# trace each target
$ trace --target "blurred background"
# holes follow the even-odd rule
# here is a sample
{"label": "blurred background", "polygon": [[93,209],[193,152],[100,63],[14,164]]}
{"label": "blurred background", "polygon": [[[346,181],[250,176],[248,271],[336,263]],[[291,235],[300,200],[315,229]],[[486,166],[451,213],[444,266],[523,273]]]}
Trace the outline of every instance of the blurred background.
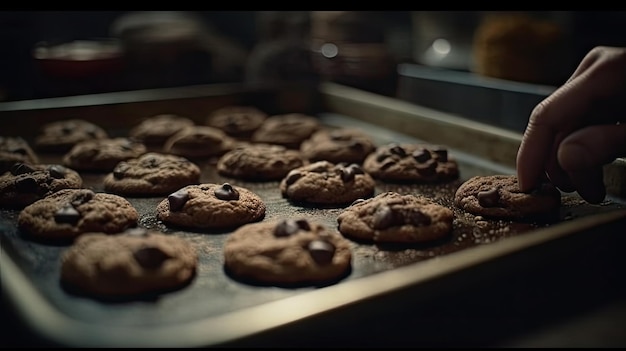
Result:
{"label": "blurred background", "polygon": [[[219,83],[265,84],[284,81],[318,82],[323,80],[332,81],[478,119],[493,120],[507,128],[520,129],[525,123],[524,118],[508,118],[515,113],[527,114],[529,108],[566,80],[586,53],[596,45],[626,46],[626,11],[534,11],[530,12],[470,11],[191,11],[2,11],[0,15],[0,40],[4,48],[0,76],[0,102],[108,92]],[[478,110],[476,106],[493,106],[493,111]],[[512,91],[516,94],[514,100],[505,95]]]}

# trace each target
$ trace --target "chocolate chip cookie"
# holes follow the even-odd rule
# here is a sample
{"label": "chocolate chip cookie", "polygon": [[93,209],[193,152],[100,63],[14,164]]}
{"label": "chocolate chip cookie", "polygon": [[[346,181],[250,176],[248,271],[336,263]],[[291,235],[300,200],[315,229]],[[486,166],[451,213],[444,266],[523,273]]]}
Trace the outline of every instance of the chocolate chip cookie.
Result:
{"label": "chocolate chip cookie", "polygon": [[452,232],[454,215],[451,209],[433,202],[429,199],[420,195],[408,194],[404,195],[394,192],[384,192],[372,198],[358,200],[343,210],[337,217],[338,229],[344,236],[362,240],[380,243],[415,243],[431,241],[446,237]]}
{"label": "chocolate chip cookie", "polygon": [[0,174],[10,170],[13,165],[18,162],[36,164],[34,163],[39,163],[39,158],[26,140],[21,137],[5,136],[0,136]]}
{"label": "chocolate chip cookie", "polygon": [[557,214],[561,204],[561,193],[552,183],[543,183],[532,191],[527,193],[520,191],[517,177],[513,175],[489,175],[487,176],[474,176],[459,186],[454,197],[454,203],[457,207],[475,215],[516,220],[529,219],[548,219]]}
{"label": "chocolate chip cookie", "polygon": [[20,209],[57,191],[64,189],[74,189],[81,188],[83,183],[82,177],[74,170],[58,164],[38,164],[14,163],[10,170],[0,176],[0,207]]}
{"label": "chocolate chip cookie", "polygon": [[376,151],[368,155],[363,164],[363,169],[376,179],[388,182],[408,182],[437,183],[450,181],[458,179],[459,175],[459,170],[457,162],[450,156],[446,148],[436,145],[403,143],[403,144],[392,143],[377,147]]}
{"label": "chocolate chip cookie", "polygon": [[201,170],[196,164],[183,157],[174,155],[150,152],[138,157],[119,162],[115,167],[112,172],[106,175],[103,181],[105,191],[121,195],[130,196],[144,196],[165,195],[187,185],[198,183],[200,178]]}
{"label": "chocolate chip cookie", "polygon": [[198,263],[198,257],[195,248],[181,237],[141,228],[133,228],[118,234],[94,233],[86,233],[78,238],[61,256],[61,272],[60,279],[64,287],[71,291],[98,298],[129,297],[137,297],[143,295],[155,295],[179,289],[185,286],[194,278]]}
{"label": "chocolate chip cookie", "polygon": [[129,130],[129,136],[134,139],[139,141],[149,147],[156,147],[161,148],[167,139],[179,131],[189,126],[193,126],[195,123],[192,119],[174,114],[159,114],[147,118],[143,120],[138,124]]}
{"label": "chocolate chip cookie", "polygon": [[267,181],[280,180],[291,170],[302,166],[308,163],[302,156],[298,150],[290,149],[280,145],[264,144],[248,144],[234,149],[221,156],[217,163],[217,170],[221,175],[238,179],[253,181]]}
{"label": "chocolate chip cookie", "polygon": [[303,141],[310,137],[313,133],[322,128],[322,124],[316,117],[300,113],[288,113],[290,114],[275,115],[268,117],[259,128],[255,131],[251,137],[251,141],[258,143],[266,143],[282,145],[288,148],[298,149]]}
{"label": "chocolate chip cookie", "polygon": [[42,152],[49,152],[53,153],[66,152],[72,148],[76,144],[83,141],[108,138],[108,133],[101,127],[89,121],[81,119],[67,119],[48,123],[42,126],[35,140],[34,145],[36,150]]}
{"label": "chocolate chip cookie", "polygon": [[323,129],[316,132],[308,139],[301,143],[300,150],[305,158],[312,162],[324,160],[334,163],[344,162],[361,164],[367,156],[376,149],[373,139],[363,131],[357,128],[343,127],[345,128],[327,129]]}
{"label": "chocolate chip cookie", "polygon": [[348,204],[357,199],[371,197],[374,193],[376,184],[374,179],[357,164],[350,164],[344,163],[336,164],[326,161],[319,161],[291,170],[281,181],[279,187],[283,197],[295,203],[338,205]]}
{"label": "chocolate chip cookie", "polygon": [[233,228],[248,223],[262,220],[265,216],[266,206],[260,196],[246,188],[232,185],[225,183],[221,184],[205,183],[204,184],[190,185],[182,188],[172,193],[157,205],[157,218],[166,224],[186,228],[209,229],[218,229]]}
{"label": "chocolate chip cookie", "polygon": [[228,135],[235,138],[247,140],[263,123],[268,116],[266,113],[253,106],[233,105],[231,106],[225,106],[218,109],[209,114],[205,120],[206,125],[217,128],[224,131]]}
{"label": "chocolate chip cookie", "polygon": [[187,127],[167,139],[162,150],[167,153],[194,159],[203,158],[218,157],[238,146],[238,141],[225,133],[220,129],[208,126],[196,126],[192,127]]}
{"label": "chocolate chip cookie", "polygon": [[344,238],[335,230],[331,230],[323,225],[303,218],[293,219],[289,218],[244,225],[229,235],[226,240],[223,249],[225,270],[232,277],[251,283],[266,285],[325,285],[336,282],[350,273],[352,256],[350,242]]}
{"label": "chocolate chip cookie", "polygon": [[136,226],[139,216],[137,211],[128,200],[120,196],[106,193],[97,193],[89,189],[64,189],[56,192],[27,206],[18,215],[18,228],[24,233],[32,237],[47,240],[55,240],[72,239],[84,233],[89,232],[117,233],[129,228]]}
{"label": "chocolate chip cookie", "polygon": [[110,138],[96,139],[79,142],[69,151],[64,155],[62,160],[63,164],[78,171],[101,172],[111,172],[119,162],[138,157],[148,151],[144,144],[129,138],[120,137],[118,138]]}

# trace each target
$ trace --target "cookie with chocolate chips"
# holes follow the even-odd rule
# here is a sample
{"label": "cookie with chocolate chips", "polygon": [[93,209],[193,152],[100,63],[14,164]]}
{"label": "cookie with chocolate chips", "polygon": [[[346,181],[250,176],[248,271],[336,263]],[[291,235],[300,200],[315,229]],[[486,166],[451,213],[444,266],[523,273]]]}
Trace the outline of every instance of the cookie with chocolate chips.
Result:
{"label": "cookie with chocolate chips", "polygon": [[216,157],[218,157],[233,149],[239,145],[237,140],[229,136],[220,129],[208,126],[196,126],[185,128],[168,138],[163,147],[163,152],[194,159]]}
{"label": "cookie with chocolate chips", "polygon": [[47,240],[58,240],[73,239],[86,232],[118,233],[137,225],[139,214],[130,202],[121,196],[105,193],[97,193],[89,189],[63,189],[34,202],[20,211],[18,218],[18,228],[25,234],[32,237]]}
{"label": "cookie with chocolate chips", "polygon": [[224,131],[228,135],[235,138],[247,140],[263,123],[268,116],[266,113],[253,106],[233,105],[231,106],[225,106],[213,111],[206,117],[205,122],[206,125],[217,128]]}
{"label": "cookie with chocolate chips", "polygon": [[101,127],[89,121],[81,119],[67,119],[48,123],[42,126],[38,134],[35,139],[34,144],[36,150],[42,152],[48,152],[55,153],[68,151],[76,144],[83,141],[108,138],[108,133]]}
{"label": "cookie with chocolate chips", "polygon": [[438,204],[423,196],[408,194],[404,195],[394,192],[385,192],[369,199],[359,199],[342,211],[337,217],[338,229],[344,236],[362,240],[380,243],[417,243],[437,240],[448,236],[453,230],[454,215],[452,210],[444,206]]}
{"label": "cookie with chocolate chips", "polygon": [[217,170],[221,175],[238,179],[253,181],[269,181],[280,180],[291,170],[302,166],[308,163],[302,156],[298,150],[289,149],[281,145],[263,144],[249,144],[234,149],[221,156],[217,163]]}
{"label": "cookie with chocolate chips", "polygon": [[129,137],[139,141],[149,147],[154,147],[160,149],[168,138],[186,127],[194,126],[195,122],[190,118],[173,114],[158,114],[144,119],[138,124],[133,127],[129,130]]}
{"label": "cookie with chocolate chips", "polygon": [[374,194],[376,184],[374,179],[362,169],[360,165],[354,163],[350,164],[344,163],[335,164],[327,161],[318,161],[292,170],[282,179],[279,185],[282,196],[295,203],[301,203],[331,205],[339,205],[348,204],[359,198],[369,198]]}
{"label": "cookie with chocolate chips", "polygon": [[371,137],[361,130],[357,128],[343,127],[345,128],[327,129],[323,129],[316,132],[308,139],[301,144],[300,150],[305,158],[312,162],[324,160],[334,163],[341,163],[341,162],[361,164],[368,155],[376,149],[375,143]]}
{"label": "cookie with chocolate chips", "polygon": [[181,237],[141,228],[133,228],[118,234],[95,233],[87,233],[77,238],[74,242],[61,256],[61,272],[60,279],[64,287],[71,291],[91,296],[104,298],[119,297],[133,297],[141,295],[152,295],[164,293],[179,289],[189,284],[195,276],[198,263],[198,257],[195,248]]}
{"label": "cookie with chocolate chips", "polygon": [[26,140],[21,137],[5,136],[0,136],[0,174],[10,170],[14,163],[30,163],[32,164],[39,163],[39,158]]}
{"label": "cookie with chocolate chips", "polygon": [[82,177],[76,171],[58,164],[31,164],[18,162],[13,164],[10,170],[0,176],[0,207],[7,208],[15,208],[20,209],[57,191],[64,189],[74,189],[81,188],[83,183]]}
{"label": "cookie with chocolate chips", "polygon": [[336,282],[350,273],[352,255],[350,242],[339,234],[336,230],[332,230],[319,223],[302,218],[289,218],[249,224],[242,226],[228,236],[225,242],[223,250],[225,270],[232,277],[243,281],[257,284],[278,285],[322,285]]}
{"label": "cookie with chocolate chips", "polygon": [[255,131],[251,137],[251,141],[257,143],[266,143],[282,145],[288,148],[299,149],[302,142],[310,137],[316,131],[322,129],[322,124],[316,117],[300,113],[288,113],[290,114],[273,115],[267,118],[259,128]]}
{"label": "cookie with chocolate chips", "polygon": [[527,193],[520,191],[517,177],[513,175],[488,175],[486,176],[474,176],[460,185],[455,194],[454,199],[455,206],[475,215],[490,217],[516,220],[549,218],[557,214],[561,204],[561,193],[552,183],[543,183],[532,191]]}
{"label": "cookie with chocolate chips", "polygon": [[170,194],[157,205],[157,218],[166,224],[186,228],[209,229],[221,229],[237,227],[248,223],[262,220],[265,216],[266,206],[260,196],[246,188],[232,185],[228,183],[219,184],[209,183],[203,183],[184,187]]}
{"label": "cookie with chocolate chips", "polygon": [[118,138],[112,138],[96,139],[79,142],[69,151],[64,155],[62,161],[64,165],[79,171],[102,172],[111,172],[118,163],[125,160],[138,157],[147,152],[146,146],[142,143],[133,140],[129,138],[120,137]]}
{"label": "cookie with chocolate chips", "polygon": [[410,182],[433,183],[445,182],[458,179],[459,175],[459,170],[457,162],[450,156],[446,148],[437,145],[404,143],[400,144],[395,143],[392,143],[377,147],[376,151],[368,155],[363,164],[364,170],[370,174],[376,179],[387,182]]}
{"label": "cookie with chocolate chips", "polygon": [[187,185],[198,184],[201,172],[200,168],[194,163],[183,157],[174,155],[150,152],[138,157],[119,162],[115,167],[112,172],[106,175],[103,181],[105,191],[119,195],[132,196],[142,196],[165,195]]}

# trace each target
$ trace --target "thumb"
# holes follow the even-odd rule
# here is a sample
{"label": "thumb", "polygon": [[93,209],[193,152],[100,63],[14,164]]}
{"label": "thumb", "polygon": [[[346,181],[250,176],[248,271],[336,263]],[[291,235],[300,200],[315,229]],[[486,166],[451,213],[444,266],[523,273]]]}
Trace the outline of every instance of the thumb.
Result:
{"label": "thumb", "polygon": [[574,132],[561,141],[557,155],[559,164],[566,172],[582,170],[592,167],[601,166],[610,163],[619,157],[626,156],[626,124],[618,124],[608,125],[595,125],[583,128]]}

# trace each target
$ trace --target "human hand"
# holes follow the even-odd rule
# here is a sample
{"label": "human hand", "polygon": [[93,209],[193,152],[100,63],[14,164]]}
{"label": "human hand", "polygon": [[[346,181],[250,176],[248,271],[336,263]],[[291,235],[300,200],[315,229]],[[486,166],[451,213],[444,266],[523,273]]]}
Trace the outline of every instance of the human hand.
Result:
{"label": "human hand", "polygon": [[622,156],[626,156],[626,47],[615,47],[597,46],[586,55],[568,81],[535,107],[532,112],[517,155],[517,173],[520,190],[525,192],[530,191],[539,184],[546,174],[552,183],[564,192],[577,191],[581,197],[590,203],[598,203],[604,200],[606,192],[603,176],[603,166]]}

